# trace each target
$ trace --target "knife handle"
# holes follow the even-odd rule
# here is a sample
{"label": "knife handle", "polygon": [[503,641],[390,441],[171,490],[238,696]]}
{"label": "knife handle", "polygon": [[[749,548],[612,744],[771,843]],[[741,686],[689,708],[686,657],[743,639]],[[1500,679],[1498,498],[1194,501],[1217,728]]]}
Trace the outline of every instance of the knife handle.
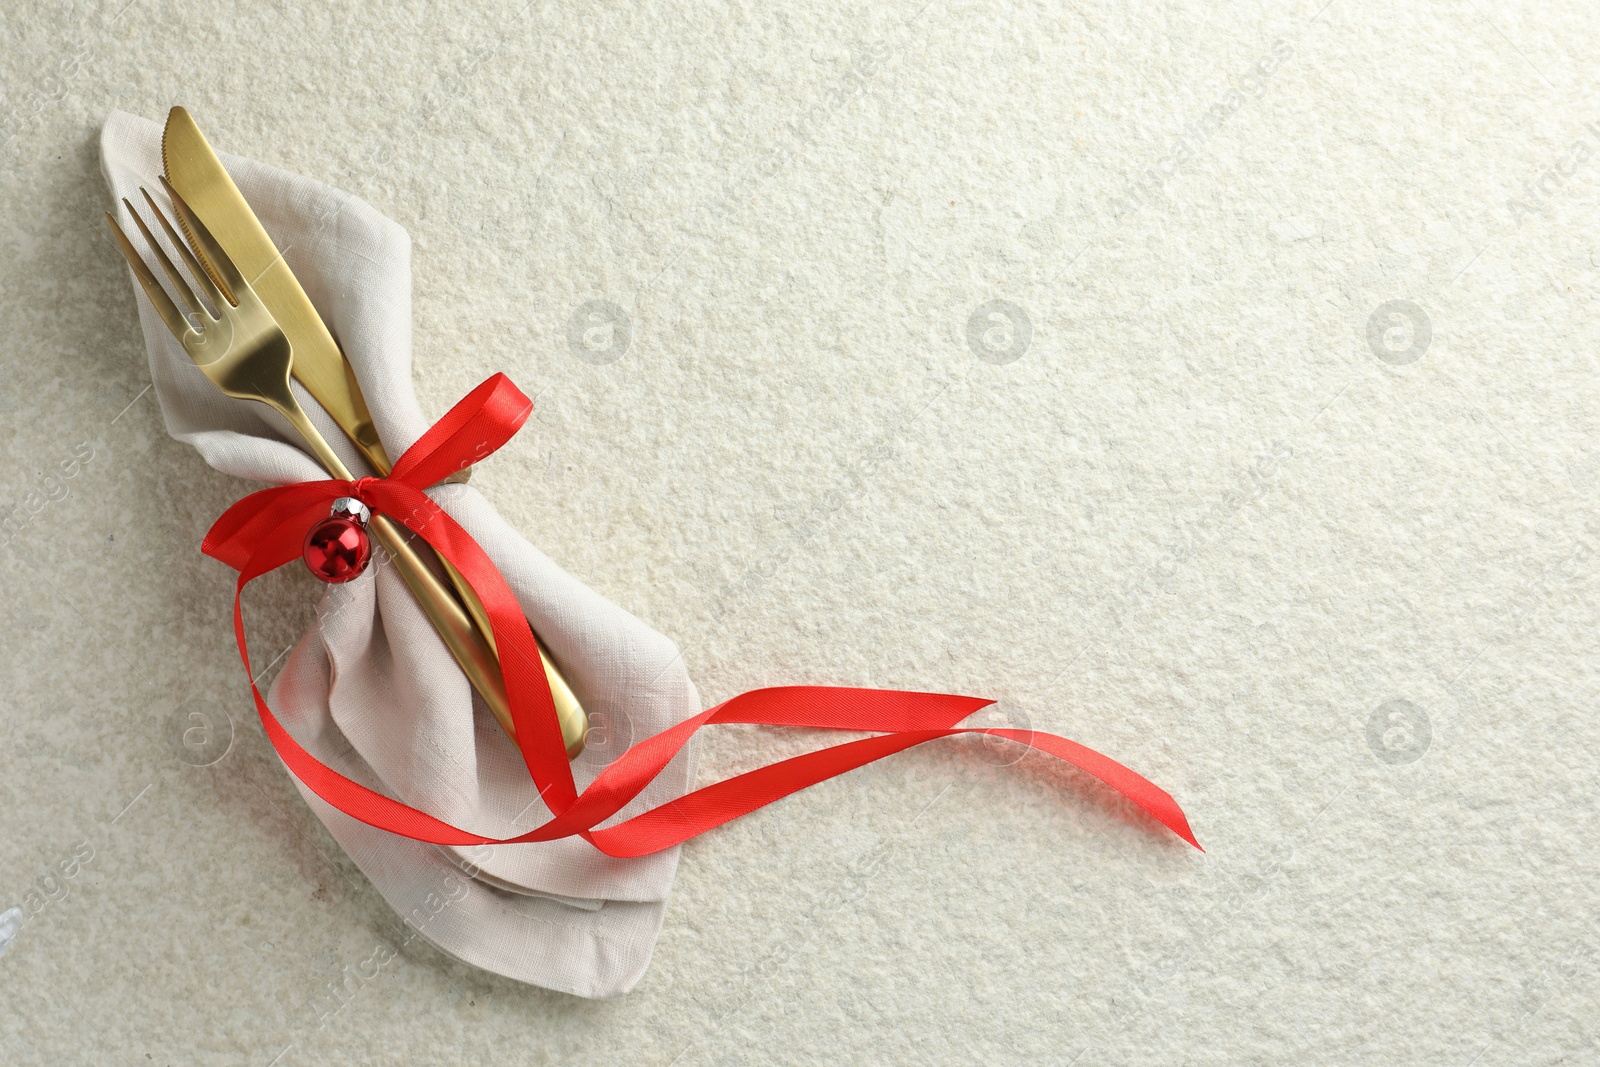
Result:
{"label": "knife handle", "polygon": [[[535,639],[564,738],[568,744],[569,757],[574,758],[582,749],[588,728],[587,715],[562,674],[550,658],[536,632]],[[467,613],[487,643],[490,651],[497,659],[499,654],[491,623],[481,601],[463,575],[447,560],[438,555],[439,563],[459,597]],[[572,747],[575,738],[577,746],[576,752]]]}
{"label": "knife handle", "polygon": [[[371,467],[381,476],[387,476],[393,468],[372,419],[353,368],[340,352],[349,404],[337,410],[325,409]],[[551,659],[535,631],[534,636],[570,759],[582,751],[588,728],[587,714],[561,672]],[[486,644],[498,670],[498,649],[485,608],[471,586],[455,567],[432,551],[425,543],[417,544],[415,538],[407,538],[418,554],[438,561],[457,598]],[[472,469],[467,467],[446,479],[447,482],[465,482]],[[500,719],[509,736],[515,737],[507,719]]]}
{"label": "knife handle", "polygon": [[[515,741],[516,733],[498,656],[492,644],[492,629],[485,614],[481,631],[450,589],[425,563],[404,529],[382,513],[372,516],[371,528],[460,668],[507,734]],[[283,398],[268,401],[299,433],[331,476],[349,480],[351,473],[308,418],[285,384]],[[563,741],[569,760],[582,752],[587,736],[587,720],[579,707],[576,717],[559,715]],[[540,647],[540,659],[548,675],[555,670]],[[452,568],[461,585],[470,593],[472,587]],[[561,687],[571,697],[563,679]],[[439,563],[449,566],[440,556]]]}
{"label": "knife handle", "polygon": [[[507,734],[515,740],[516,733],[497,653],[491,642],[492,629],[486,624],[481,631],[447,586],[428,568],[404,530],[385,515],[374,515],[371,524],[375,535],[461,669]],[[565,718],[560,722],[569,760],[581,753],[586,740],[587,722]],[[541,645],[539,652],[548,674],[553,671]]]}
{"label": "knife handle", "polygon": [[[535,639],[570,760],[582,752],[588,732],[589,722],[586,711],[535,632]],[[498,651],[490,621],[480,599],[465,578],[455,567],[424,543],[419,550],[438,561],[455,593],[459,603],[486,644],[490,655],[494,660],[498,678]],[[368,416],[359,420],[357,425],[347,426],[344,419],[336,422],[372,468],[382,476],[386,476],[393,467]],[[365,411],[360,392],[351,373],[351,392],[361,412]],[[506,718],[496,714],[509,736],[515,737],[507,712]],[[489,696],[481,691],[486,703],[494,710]]]}

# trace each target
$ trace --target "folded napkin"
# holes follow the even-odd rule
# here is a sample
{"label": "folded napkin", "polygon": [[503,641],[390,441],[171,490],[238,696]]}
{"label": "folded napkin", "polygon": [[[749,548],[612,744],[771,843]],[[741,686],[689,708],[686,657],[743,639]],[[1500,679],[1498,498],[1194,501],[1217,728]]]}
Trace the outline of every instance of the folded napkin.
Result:
{"label": "folded napkin", "polygon": [[[301,745],[338,773],[454,824],[499,838],[529,831],[550,817],[517,751],[472,690],[405,585],[389,566],[374,566],[353,582],[327,587],[314,625],[292,651],[267,696],[273,711]],[[413,932],[467,963],[525,982],[588,997],[611,997],[628,991],[644,973],[661,926],[678,859],[678,848],[635,859],[610,858],[577,837],[552,842],[451,849],[402,838],[357,822],[297,784],[306,802]],[[221,154],[221,160],[351,361],[388,455],[399,456],[429,428],[412,389],[410,240],[403,228],[357,198],[315,181],[240,157]],[[700,711],[698,697],[673,643],[561,570],[503,521],[486,498],[468,485],[448,484],[428,491],[471,535],[500,569],[542,641],[601,730],[572,768],[580,791],[622,751],[621,738],[646,738]],[[263,405],[225,397],[194,365],[141,294],[137,301],[155,390],[170,435],[191,445],[218,471],[274,485],[326,478],[286,423]],[[140,185],[159,195],[160,125],[113,111],[101,131],[102,168],[125,228],[132,228],[120,198],[140,203]],[[693,775],[688,748],[611,823],[682,796]],[[318,428],[356,475],[372,474],[324,411],[296,384],[296,394]]]}

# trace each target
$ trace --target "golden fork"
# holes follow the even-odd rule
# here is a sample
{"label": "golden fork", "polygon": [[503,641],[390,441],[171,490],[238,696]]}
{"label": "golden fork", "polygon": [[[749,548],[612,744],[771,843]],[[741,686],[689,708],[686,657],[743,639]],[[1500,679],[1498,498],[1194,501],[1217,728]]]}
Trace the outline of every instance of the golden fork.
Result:
{"label": "golden fork", "polygon": [[[163,321],[203,373],[227,396],[260,402],[278,412],[296,430],[332,477],[351,480],[351,473],[311,423],[289,386],[293,355],[288,339],[224,250],[164,178],[161,182],[176,212],[208,263],[217,269],[234,300],[227,299],[178,234],[147,190],[140,189],[151,211],[215,311],[206,309],[129,200],[122,201],[188,312],[175,305],[109,211],[106,217],[124,256]],[[497,655],[447,586],[426,566],[400,528],[384,515],[373,515],[371,528],[464,673],[509,736],[516,737]],[[570,759],[583,749],[587,723],[562,720],[563,737]]]}

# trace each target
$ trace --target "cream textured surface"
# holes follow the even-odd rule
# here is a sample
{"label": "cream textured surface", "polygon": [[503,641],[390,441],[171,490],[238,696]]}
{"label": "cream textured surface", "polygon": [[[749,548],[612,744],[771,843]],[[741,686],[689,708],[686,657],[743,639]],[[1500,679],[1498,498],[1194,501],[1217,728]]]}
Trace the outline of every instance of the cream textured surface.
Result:
{"label": "cream textured surface", "polygon": [[[596,10],[590,5],[220,5],[119,0],[4,13],[0,524],[2,908],[23,908],[0,966],[0,1060],[9,1063],[514,1063],[931,1062],[1516,1064],[1593,1061],[1600,935],[1595,926],[1600,435],[1600,133],[1594,5],[1098,4]],[[417,393],[432,417],[496,368],[538,393],[539,418],[474,479],[511,522],[558,563],[677,642],[706,701],[782,681],[919,687],[999,696],[1006,714],[1103,749],[1175,793],[1210,853],[1195,853],[1066,775],[974,745],[913,752],[792,799],[687,846],[652,968],[629,996],[601,1004],[520,986],[450,962],[406,931],[299,799],[249,712],[227,622],[231,575],[196,551],[211,519],[246,489],[162,433],[125,273],[100,224],[99,125],[113,108],[155,118],[186,102],[218,146],[321,179],[366,199],[412,234]],[[305,626],[318,590],[286,573],[255,597],[256,633],[283,648]],[[709,738],[701,779],[799,748],[800,740],[748,729]],[[208,767],[173,726],[196,708],[234,726],[230,748]]]}

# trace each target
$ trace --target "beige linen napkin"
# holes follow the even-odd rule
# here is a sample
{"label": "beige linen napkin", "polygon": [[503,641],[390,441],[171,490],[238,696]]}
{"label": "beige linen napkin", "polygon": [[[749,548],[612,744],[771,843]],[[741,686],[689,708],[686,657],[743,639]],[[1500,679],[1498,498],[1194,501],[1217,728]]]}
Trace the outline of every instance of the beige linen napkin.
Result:
{"label": "beige linen napkin", "polygon": [[[528,831],[549,817],[516,751],[472,691],[403,583],[388,566],[374,566],[354,582],[326,589],[317,623],[295,647],[267,697],[277,716],[305,747],[333,769],[454,824],[500,838]],[[358,823],[300,787],[305,800],[393,908],[418,934],[467,963],[526,982],[589,997],[617,996],[635,985],[649,962],[677,865],[678,849],[630,861],[608,858],[580,839],[456,850],[410,841]],[[399,457],[429,426],[412,390],[410,242],[405,230],[367,204],[324,184],[240,157],[222,155],[221,160],[349,357],[389,455]],[[429,490],[494,560],[586,709],[611,720],[573,767],[580,790],[621,752],[620,738],[645,738],[701,710],[697,695],[671,642],[567,574],[510,528],[481,494],[465,484]],[[197,370],[141,294],[137,298],[153,382],[168,430],[219,471],[273,485],[326,477],[282,420],[262,406],[225,397]],[[155,122],[113,111],[101,132],[102,169],[114,198],[138,202],[141,184],[159,198],[160,128]],[[687,749],[615,822],[684,794],[692,774]],[[324,412],[297,386],[300,402],[354,472],[370,473]]]}

